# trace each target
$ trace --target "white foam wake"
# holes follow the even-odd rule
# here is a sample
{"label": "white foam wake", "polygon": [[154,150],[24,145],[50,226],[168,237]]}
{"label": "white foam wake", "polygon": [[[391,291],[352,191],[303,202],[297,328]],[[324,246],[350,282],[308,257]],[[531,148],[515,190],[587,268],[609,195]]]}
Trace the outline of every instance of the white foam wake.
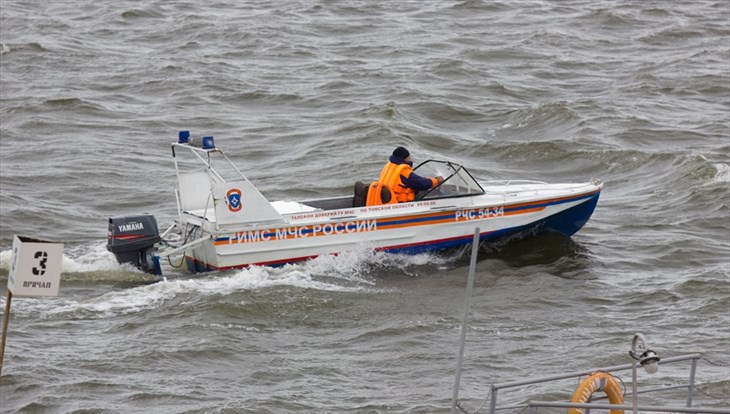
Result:
{"label": "white foam wake", "polygon": [[[126,270],[131,269],[127,266],[122,266],[117,263],[112,253],[108,252],[102,242],[76,246],[65,246],[62,261],[61,273],[83,273],[103,271],[111,271]],[[12,250],[0,251],[0,270],[9,271],[11,263],[12,254]]]}
{"label": "white foam wake", "polygon": [[730,165],[722,163],[716,163],[712,165],[716,170],[716,174],[713,178],[710,183],[711,184],[717,183],[724,184],[730,183]]}
{"label": "white foam wake", "polygon": [[[396,255],[363,248],[336,256],[326,255],[306,262],[275,268],[255,266],[235,271],[182,275],[158,283],[116,288],[96,296],[71,298],[63,296],[63,285],[59,298],[24,298],[24,305],[17,310],[22,315],[31,316],[36,319],[50,319],[105,318],[154,310],[179,297],[191,296],[200,297],[226,295],[249,292],[282,286],[333,292],[382,292],[370,272],[383,268],[398,269],[406,271],[407,267],[428,264],[442,265],[451,259],[429,254],[412,255]],[[87,273],[96,274],[106,271],[116,274],[120,271],[137,271],[119,265],[103,246],[94,245],[85,247],[81,246],[64,251],[63,272]],[[10,262],[10,251],[5,251],[0,254],[2,266],[7,267]]]}

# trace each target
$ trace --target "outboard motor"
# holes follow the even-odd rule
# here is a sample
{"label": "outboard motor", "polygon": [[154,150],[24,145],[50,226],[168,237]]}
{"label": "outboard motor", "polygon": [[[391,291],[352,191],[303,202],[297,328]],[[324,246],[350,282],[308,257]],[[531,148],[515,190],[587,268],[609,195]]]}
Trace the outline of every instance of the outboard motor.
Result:
{"label": "outboard motor", "polygon": [[154,245],[161,240],[155,218],[151,215],[141,215],[139,216],[130,216],[109,218],[109,228],[107,244],[107,250],[115,254],[117,260],[120,264],[129,263],[144,271],[160,275],[159,265],[153,256],[155,249]]}

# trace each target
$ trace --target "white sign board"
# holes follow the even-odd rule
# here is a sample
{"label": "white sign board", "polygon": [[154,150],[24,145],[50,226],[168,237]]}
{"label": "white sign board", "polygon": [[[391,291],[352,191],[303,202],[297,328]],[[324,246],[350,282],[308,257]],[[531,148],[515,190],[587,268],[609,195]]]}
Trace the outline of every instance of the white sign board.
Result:
{"label": "white sign board", "polygon": [[15,296],[58,296],[60,281],[62,258],[64,245],[60,243],[55,243],[16,235],[13,241],[11,266],[8,278],[8,290]]}

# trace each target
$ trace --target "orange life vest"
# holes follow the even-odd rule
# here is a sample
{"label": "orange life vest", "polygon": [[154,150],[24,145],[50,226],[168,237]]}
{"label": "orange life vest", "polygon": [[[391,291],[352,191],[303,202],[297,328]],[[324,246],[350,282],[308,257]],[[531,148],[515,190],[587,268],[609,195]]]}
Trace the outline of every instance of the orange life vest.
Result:
{"label": "orange life vest", "polygon": [[[414,201],[416,196],[415,191],[404,185],[401,176],[408,178],[413,171],[412,167],[408,164],[397,164],[389,162],[383,167],[378,181],[372,182],[369,187],[366,204],[368,206],[384,204],[391,204]],[[438,184],[437,178],[430,178],[433,187]]]}
{"label": "orange life vest", "polygon": [[402,186],[400,186],[394,183],[392,179],[387,181],[383,178],[388,178],[384,173],[397,170],[400,171],[406,168],[397,168],[400,167],[408,167],[408,164],[397,165],[389,162],[382,170],[378,181],[374,181],[369,185],[366,202],[366,206],[370,206],[386,204],[394,204],[399,202],[395,189]]}
{"label": "orange life vest", "polygon": [[373,206],[385,204],[393,204],[397,203],[395,195],[390,189],[389,187],[383,185],[383,183],[379,181],[374,181],[369,185],[367,193],[366,201],[365,206]]}
{"label": "orange life vest", "polygon": [[385,186],[389,187],[395,196],[395,202],[406,202],[415,200],[415,191],[411,188],[404,186],[400,176],[409,177],[413,169],[409,164],[396,164],[389,162],[382,169],[379,180]]}
{"label": "orange life vest", "polygon": [[[407,164],[395,164],[390,162],[382,169],[379,180],[372,182],[369,186],[366,203],[366,206],[371,206],[385,204],[393,204],[404,201],[412,201],[415,197],[415,193],[410,189],[402,185],[402,181],[400,179],[400,175],[410,174],[412,168]],[[410,190],[411,197],[409,200],[408,195],[406,190]]]}

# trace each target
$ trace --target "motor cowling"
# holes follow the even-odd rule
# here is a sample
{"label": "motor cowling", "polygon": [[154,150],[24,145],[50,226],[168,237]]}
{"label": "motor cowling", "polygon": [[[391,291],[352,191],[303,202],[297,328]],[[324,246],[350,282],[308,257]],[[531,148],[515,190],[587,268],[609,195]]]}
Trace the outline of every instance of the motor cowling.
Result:
{"label": "motor cowling", "polygon": [[155,246],[161,239],[156,220],[153,215],[140,215],[136,216],[131,216],[115,217],[109,218],[109,222],[107,244],[107,250],[113,253],[120,264],[129,263],[142,270],[154,273],[156,272],[154,260],[152,256],[155,250]]}

